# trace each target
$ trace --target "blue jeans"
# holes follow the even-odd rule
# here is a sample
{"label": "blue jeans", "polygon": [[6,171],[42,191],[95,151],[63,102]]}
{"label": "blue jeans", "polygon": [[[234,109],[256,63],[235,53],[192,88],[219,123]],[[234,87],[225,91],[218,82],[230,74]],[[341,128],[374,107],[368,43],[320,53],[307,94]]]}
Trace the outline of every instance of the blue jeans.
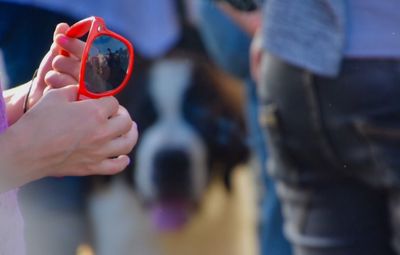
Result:
{"label": "blue jeans", "polygon": [[294,66],[265,53],[262,71],[263,81],[259,90],[262,103],[261,120],[269,138],[269,162],[271,174],[278,180],[278,192],[283,204],[285,223],[285,233],[290,240],[297,255],[334,255],[349,254],[353,255],[400,254],[400,85],[400,60],[380,60],[344,59],[339,77],[327,78],[312,74],[306,70]]}
{"label": "blue jeans", "polygon": [[261,200],[259,234],[260,250],[262,255],[288,255],[292,253],[289,243],[283,233],[283,219],[281,211],[281,205],[277,194],[275,182],[267,172],[266,167],[267,155],[268,155],[265,141],[267,137],[263,132],[259,123],[259,106],[256,87],[253,81],[247,79],[246,84],[246,92],[248,100],[247,105],[247,120],[249,131],[249,139],[251,147],[256,153],[261,167],[261,178],[263,182],[263,193]]}
{"label": "blue jeans", "polygon": [[249,48],[251,40],[247,34],[241,30],[213,4],[209,1],[200,0],[196,2],[196,6],[199,16],[199,29],[210,56],[222,69],[235,76],[245,81],[247,101],[246,111],[247,115],[247,122],[249,129],[249,143],[260,162],[263,185],[266,195],[262,197],[260,212],[259,238],[261,254],[266,255],[291,255],[290,245],[283,235],[282,227],[283,225],[280,203],[277,197],[274,182],[266,173],[265,162],[267,155],[264,135],[258,123],[258,102],[255,83],[250,79],[249,64]]}

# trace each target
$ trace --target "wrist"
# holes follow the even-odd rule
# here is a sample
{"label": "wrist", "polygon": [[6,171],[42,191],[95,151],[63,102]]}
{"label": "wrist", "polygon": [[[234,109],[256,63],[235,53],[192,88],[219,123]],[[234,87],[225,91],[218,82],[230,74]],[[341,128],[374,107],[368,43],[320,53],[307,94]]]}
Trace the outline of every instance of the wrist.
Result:
{"label": "wrist", "polygon": [[13,125],[0,135],[0,158],[2,165],[0,172],[1,179],[0,186],[0,192],[19,187],[29,182],[42,178],[38,159],[34,160],[35,149],[32,145],[33,143],[32,139],[27,139],[28,135],[25,129],[20,129],[19,125]]}

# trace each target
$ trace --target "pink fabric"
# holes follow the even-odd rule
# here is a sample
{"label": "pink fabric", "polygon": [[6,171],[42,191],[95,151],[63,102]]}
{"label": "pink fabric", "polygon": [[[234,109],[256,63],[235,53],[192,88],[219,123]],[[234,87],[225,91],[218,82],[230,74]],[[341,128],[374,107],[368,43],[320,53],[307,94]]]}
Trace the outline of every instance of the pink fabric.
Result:
{"label": "pink fabric", "polygon": [[[25,247],[23,227],[23,220],[19,209],[17,197],[17,190],[13,190],[0,194],[0,255],[25,255]],[[0,133],[4,132],[8,126],[6,117],[4,100],[2,96],[0,96]],[[1,87],[0,89],[0,95],[2,95]]]}

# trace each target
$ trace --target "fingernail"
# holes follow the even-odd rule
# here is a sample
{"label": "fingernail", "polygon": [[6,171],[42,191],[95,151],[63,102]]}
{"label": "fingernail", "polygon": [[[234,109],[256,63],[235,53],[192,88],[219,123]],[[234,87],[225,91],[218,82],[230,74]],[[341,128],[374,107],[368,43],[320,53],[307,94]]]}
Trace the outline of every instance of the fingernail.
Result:
{"label": "fingernail", "polygon": [[60,35],[58,41],[59,43],[63,45],[67,44],[69,40],[68,37],[64,35]]}

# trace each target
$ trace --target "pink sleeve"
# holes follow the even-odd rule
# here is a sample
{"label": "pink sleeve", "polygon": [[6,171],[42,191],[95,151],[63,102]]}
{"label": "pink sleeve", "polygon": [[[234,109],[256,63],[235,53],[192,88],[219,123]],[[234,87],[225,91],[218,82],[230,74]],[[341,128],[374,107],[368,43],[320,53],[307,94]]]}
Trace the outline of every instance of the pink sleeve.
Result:
{"label": "pink sleeve", "polygon": [[[18,190],[13,190],[0,194],[0,254],[25,255],[25,247],[23,227],[23,219],[20,212],[18,202],[17,196]],[[7,122],[4,99],[0,95],[0,133],[4,132],[7,127]],[[0,87],[0,94],[2,95],[1,85]]]}

